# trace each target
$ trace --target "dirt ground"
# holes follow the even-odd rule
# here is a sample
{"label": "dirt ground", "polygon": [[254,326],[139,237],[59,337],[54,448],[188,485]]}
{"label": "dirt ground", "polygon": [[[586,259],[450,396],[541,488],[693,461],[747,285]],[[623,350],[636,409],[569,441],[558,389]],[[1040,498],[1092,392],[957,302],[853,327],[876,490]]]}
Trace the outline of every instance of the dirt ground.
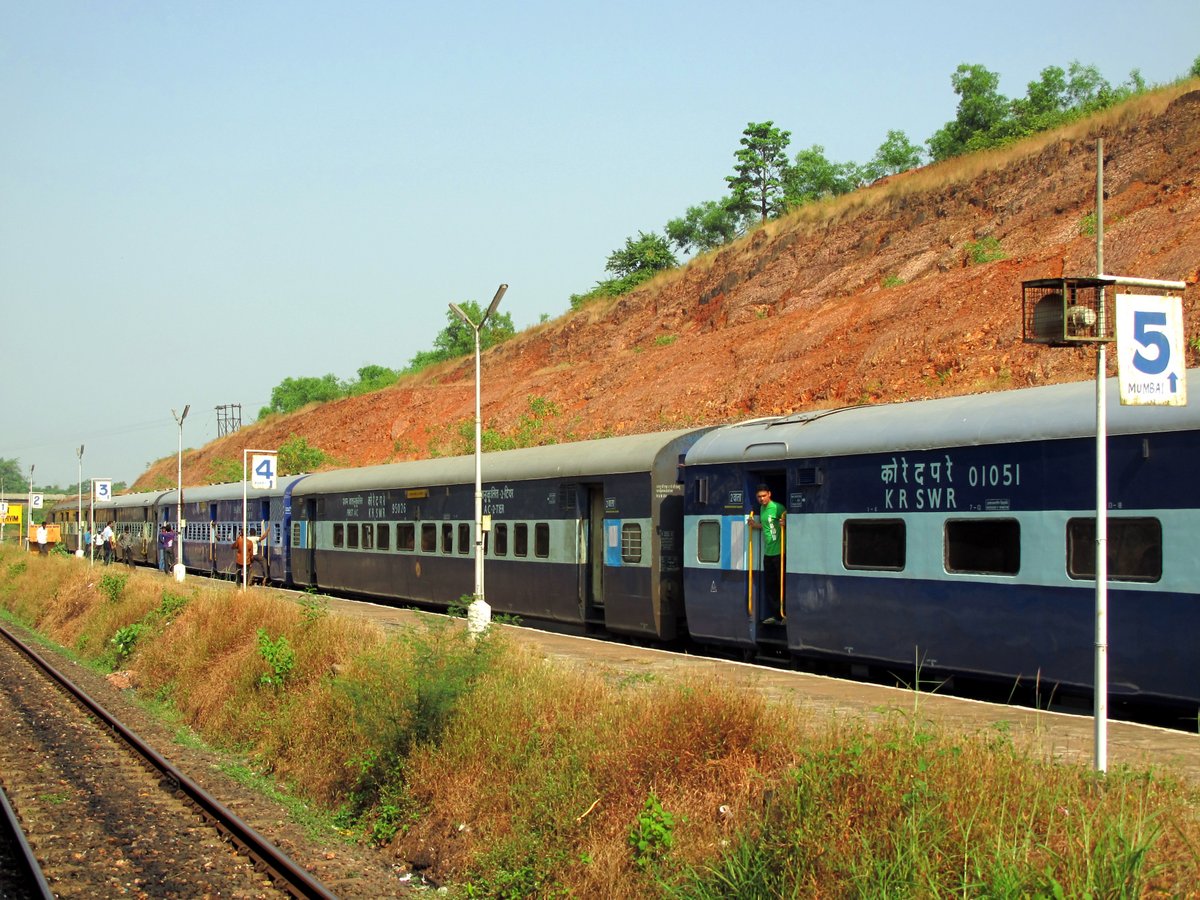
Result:
{"label": "dirt ground", "polygon": [[[557,412],[541,418],[546,436],[558,441],[722,423],[801,410],[979,392],[1093,378],[1095,354],[1089,347],[1061,349],[1022,343],[1021,281],[1032,278],[1095,274],[1095,239],[1089,231],[1096,183],[1095,135],[1081,127],[1010,148],[905,173],[848,196],[802,209],[617,299],[595,303],[528,330],[484,354],[484,425],[502,433],[512,433],[535,397],[550,402]],[[1105,268],[1109,274],[1187,281],[1183,314],[1189,340],[1200,335],[1197,281],[1200,276],[1200,91],[1177,87],[1091,126],[1105,137]],[[470,450],[457,435],[457,425],[474,420],[474,360],[465,359],[421,373],[390,389],[268,419],[183,456],[185,484],[207,484],[214,459],[239,459],[243,446],[278,446],[295,434],[334,457],[336,466],[366,465]],[[143,489],[176,481],[174,454],[150,467],[133,487]],[[994,237],[1004,259],[972,264],[970,244]],[[1200,355],[1189,349],[1189,365],[1200,364]]]}

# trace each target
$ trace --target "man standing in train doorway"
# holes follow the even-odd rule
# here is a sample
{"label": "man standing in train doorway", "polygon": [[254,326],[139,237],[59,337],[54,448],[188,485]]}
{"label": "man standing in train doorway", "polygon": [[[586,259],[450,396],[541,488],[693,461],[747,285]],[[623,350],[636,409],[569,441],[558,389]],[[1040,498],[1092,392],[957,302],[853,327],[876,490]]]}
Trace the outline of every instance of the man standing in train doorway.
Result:
{"label": "man standing in train doorway", "polygon": [[[769,617],[763,620],[763,625],[775,625],[783,623],[783,588],[781,558],[782,548],[783,523],[786,511],[782,505],[772,500],[770,488],[765,484],[759,484],[756,489],[756,498],[760,506],[757,519],[752,512],[749,519],[749,527],[762,532],[763,573],[763,596],[774,601],[774,609]],[[778,619],[773,611],[778,609]]]}

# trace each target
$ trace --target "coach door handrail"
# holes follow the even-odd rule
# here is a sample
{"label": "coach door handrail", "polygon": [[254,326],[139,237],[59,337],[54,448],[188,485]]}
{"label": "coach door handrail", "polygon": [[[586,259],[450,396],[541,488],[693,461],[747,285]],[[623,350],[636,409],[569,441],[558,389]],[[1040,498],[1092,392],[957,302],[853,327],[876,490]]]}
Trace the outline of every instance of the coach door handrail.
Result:
{"label": "coach door handrail", "polygon": [[753,530],[747,517],[745,524],[747,536],[747,608],[748,616],[753,618]]}

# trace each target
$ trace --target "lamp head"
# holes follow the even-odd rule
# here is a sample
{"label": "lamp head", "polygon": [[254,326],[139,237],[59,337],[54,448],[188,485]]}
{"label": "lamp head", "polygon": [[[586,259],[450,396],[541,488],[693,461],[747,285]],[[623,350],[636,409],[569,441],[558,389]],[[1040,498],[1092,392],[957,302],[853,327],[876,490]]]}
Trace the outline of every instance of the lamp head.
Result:
{"label": "lamp head", "polygon": [[494,313],[507,289],[508,285],[501,283],[483,318],[484,322]]}

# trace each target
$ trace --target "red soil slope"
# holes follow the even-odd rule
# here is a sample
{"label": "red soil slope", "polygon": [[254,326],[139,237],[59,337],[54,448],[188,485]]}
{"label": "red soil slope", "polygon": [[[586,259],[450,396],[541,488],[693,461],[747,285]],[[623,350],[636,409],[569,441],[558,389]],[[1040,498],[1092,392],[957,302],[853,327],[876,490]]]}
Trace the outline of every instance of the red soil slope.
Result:
{"label": "red soil slope", "polygon": [[[591,305],[528,331],[483,355],[485,426],[511,435],[530,414],[530,397],[550,401],[554,411],[534,417],[545,436],[559,441],[711,423],[816,408],[986,391],[1093,377],[1092,349],[1054,349],[1021,343],[1021,281],[1036,277],[1095,274],[1095,239],[1082,232],[1095,204],[1095,136],[1105,137],[1105,270],[1111,274],[1187,281],[1183,310],[1189,341],[1200,335],[1197,280],[1200,275],[1200,94],[1194,82],[1136,102],[1102,119],[1008,149],[907,173],[835,201],[802,209],[621,298]],[[240,460],[242,447],[276,447],[295,434],[348,467],[471,450],[458,427],[474,419],[473,359],[431,369],[387,391],[326,404],[252,425],[184,456],[185,484],[207,483],[215,459]],[[152,465],[133,487],[145,490],[176,481],[173,456]],[[998,239],[1004,260],[971,265],[967,245],[986,237]],[[1196,350],[1189,350],[1189,366],[1200,364]]]}

